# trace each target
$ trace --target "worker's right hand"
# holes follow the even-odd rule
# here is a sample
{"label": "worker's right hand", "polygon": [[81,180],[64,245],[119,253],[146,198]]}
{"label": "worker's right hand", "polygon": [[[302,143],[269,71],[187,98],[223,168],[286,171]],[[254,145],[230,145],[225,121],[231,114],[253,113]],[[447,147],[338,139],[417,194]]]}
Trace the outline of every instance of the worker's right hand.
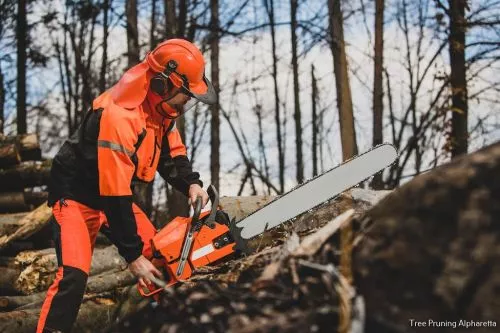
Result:
{"label": "worker's right hand", "polygon": [[164,279],[160,271],[152,264],[150,260],[149,260],[142,255],[128,265],[129,269],[138,279],[139,284],[142,288],[147,289],[149,284],[150,286],[152,282],[161,287],[164,287],[165,283],[162,279]]}

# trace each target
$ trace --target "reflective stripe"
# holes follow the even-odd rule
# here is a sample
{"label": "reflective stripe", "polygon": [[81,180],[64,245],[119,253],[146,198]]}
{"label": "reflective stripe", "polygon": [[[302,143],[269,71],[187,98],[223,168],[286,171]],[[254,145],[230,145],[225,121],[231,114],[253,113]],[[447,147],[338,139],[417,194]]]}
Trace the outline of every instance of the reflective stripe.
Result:
{"label": "reflective stripe", "polygon": [[100,140],[99,139],[98,144],[99,147],[108,148],[114,151],[121,152],[127,154],[128,156],[132,156],[134,153],[134,152],[127,149],[123,146],[109,141]]}

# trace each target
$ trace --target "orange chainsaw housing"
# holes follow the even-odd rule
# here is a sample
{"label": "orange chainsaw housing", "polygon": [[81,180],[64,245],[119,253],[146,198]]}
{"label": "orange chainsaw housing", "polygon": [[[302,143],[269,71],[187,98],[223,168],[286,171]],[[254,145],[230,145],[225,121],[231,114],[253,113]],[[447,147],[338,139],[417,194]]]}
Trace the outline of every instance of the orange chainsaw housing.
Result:
{"label": "orange chainsaw housing", "polygon": [[[155,235],[151,241],[154,255],[153,263],[164,271],[167,286],[171,286],[179,281],[187,280],[192,274],[195,268],[211,264],[216,261],[233,253],[233,247],[234,243],[229,235],[229,227],[225,224],[216,222],[212,224],[213,228],[203,224],[199,230],[194,232],[192,247],[181,275],[177,277],[176,273],[179,265],[184,240],[191,226],[192,217],[176,217]],[[162,290],[162,288],[153,291],[147,294],[139,287],[139,291],[145,296],[150,296]],[[208,215],[210,211],[200,213],[200,220]]]}

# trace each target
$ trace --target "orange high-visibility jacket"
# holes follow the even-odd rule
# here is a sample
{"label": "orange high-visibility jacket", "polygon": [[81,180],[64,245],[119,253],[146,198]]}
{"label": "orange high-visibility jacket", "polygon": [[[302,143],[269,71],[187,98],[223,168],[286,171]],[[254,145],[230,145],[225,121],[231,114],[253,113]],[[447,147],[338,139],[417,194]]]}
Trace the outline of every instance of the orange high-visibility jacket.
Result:
{"label": "orange high-visibility jacket", "polygon": [[186,155],[186,148],[173,121],[163,117],[150,106],[147,99],[140,105],[132,109],[127,109],[115,104],[109,90],[94,100],[92,110],[87,112],[78,131],[65,142],[54,159],[51,171],[51,183],[49,189],[49,205],[53,205],[59,199],[73,199],[95,209],[102,209],[106,215],[111,231],[111,237],[123,257],[129,262],[135,260],[141,253],[143,244],[137,233],[132,206],[132,194],[131,185],[135,182],[149,182],[153,180],[157,170],[164,179],[187,196],[190,185],[196,183],[203,186],[198,173],[192,171],[191,163]]}

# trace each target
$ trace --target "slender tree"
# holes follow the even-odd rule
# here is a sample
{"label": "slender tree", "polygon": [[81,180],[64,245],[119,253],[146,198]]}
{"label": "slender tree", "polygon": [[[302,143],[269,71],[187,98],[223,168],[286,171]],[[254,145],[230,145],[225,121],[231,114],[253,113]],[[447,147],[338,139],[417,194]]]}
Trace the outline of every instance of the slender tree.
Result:
{"label": "slender tree", "polygon": [[302,138],[301,114],[299,92],[299,85],[297,40],[297,18],[298,0],[290,0],[291,20],[291,33],[292,55],[293,81],[294,105],[295,136],[296,150],[296,178],[298,183],[302,183],[304,179],[303,170]]}
{"label": "slender tree", "polygon": [[109,8],[112,0],[103,0],[102,8],[103,12],[103,35],[102,40],[103,38],[102,51],[102,59],[99,80],[99,88],[100,94],[106,90],[106,73],[108,69],[107,66],[108,44],[108,30],[109,26],[108,17]]}
{"label": "slender tree", "polygon": [[0,63],[0,134],[4,133],[5,113],[4,109],[5,99],[4,74],[3,76],[2,67]]}
{"label": "slender tree", "polygon": [[318,150],[318,133],[319,133],[318,129],[317,104],[317,94],[318,96],[317,87],[317,83],[316,78],[314,72],[314,65],[311,65],[311,72],[312,92],[311,96],[312,96],[311,100],[312,106],[312,148],[313,170],[313,176],[316,176],[318,173],[318,158],[317,154]]}
{"label": "slender tree", "polygon": [[340,0],[328,0],[329,20],[329,24],[331,39],[330,45],[333,57],[334,69],[336,83],[337,97],[337,101],[339,112],[339,116],[343,161],[355,156],[358,152],[354,122],[353,107],[348,72],[348,67],[345,47],[343,27],[343,14],[341,8]]}
{"label": "slender tree", "polygon": [[276,124],[276,139],[278,151],[278,159],[279,179],[280,193],[284,193],[284,163],[285,157],[282,140],[284,140],[281,128],[280,101],[278,83],[278,68],[277,70],[278,60],[276,50],[275,16],[274,11],[274,0],[264,0],[265,8],[268,16],[271,34],[272,50],[272,59],[273,63],[272,74],[274,90],[275,126]]}
{"label": "slender tree", "polygon": [[[126,0],[127,42],[127,47],[128,69],[139,63],[140,59],[140,54],[138,34],[137,15],[137,0]],[[146,184],[136,184],[133,188],[134,200],[149,217],[152,211],[153,182]]]}
{"label": "slender tree", "polygon": [[26,71],[27,49],[27,32],[28,28],[27,24],[26,7],[26,0],[18,0],[16,36],[17,42],[17,102],[16,100],[17,108],[17,134],[23,134],[27,133],[26,100]]}
{"label": "slender tree", "polygon": [[150,48],[151,50],[155,48],[156,44],[155,30],[156,28],[156,18],[157,4],[157,0],[152,0],[151,3],[151,17],[150,36]]}
{"label": "slender tree", "polygon": [[[375,3],[376,8],[375,11],[375,34],[374,57],[374,71],[373,94],[373,138],[372,142],[373,146],[380,145],[383,141],[383,46],[384,0],[376,0]],[[383,185],[382,172],[376,174],[373,178],[371,185],[374,189],[382,189]]]}
{"label": "slender tree", "polygon": [[128,53],[127,51],[128,59],[128,66],[129,68],[140,62],[139,41],[137,19],[137,0],[126,0],[126,9],[127,41]]}
{"label": "slender tree", "polygon": [[210,161],[211,181],[217,190],[219,190],[220,164],[220,139],[219,135],[220,127],[219,104],[218,105],[219,95],[219,36],[218,32],[219,28],[219,4],[218,0],[210,0],[211,16],[211,40],[210,44],[211,50],[211,77],[217,96],[217,104],[210,106],[211,114],[211,154]]}
{"label": "slender tree", "polygon": [[169,39],[173,38],[177,36],[177,24],[175,0],[164,0],[165,23],[165,39]]}
{"label": "slender tree", "polygon": [[451,156],[454,158],[467,153],[468,143],[468,104],[465,55],[465,35],[466,25],[465,10],[467,5],[466,0],[449,0],[450,31],[449,36],[449,52],[451,69],[450,80],[452,95],[452,112],[451,135],[450,141],[451,147]]}

